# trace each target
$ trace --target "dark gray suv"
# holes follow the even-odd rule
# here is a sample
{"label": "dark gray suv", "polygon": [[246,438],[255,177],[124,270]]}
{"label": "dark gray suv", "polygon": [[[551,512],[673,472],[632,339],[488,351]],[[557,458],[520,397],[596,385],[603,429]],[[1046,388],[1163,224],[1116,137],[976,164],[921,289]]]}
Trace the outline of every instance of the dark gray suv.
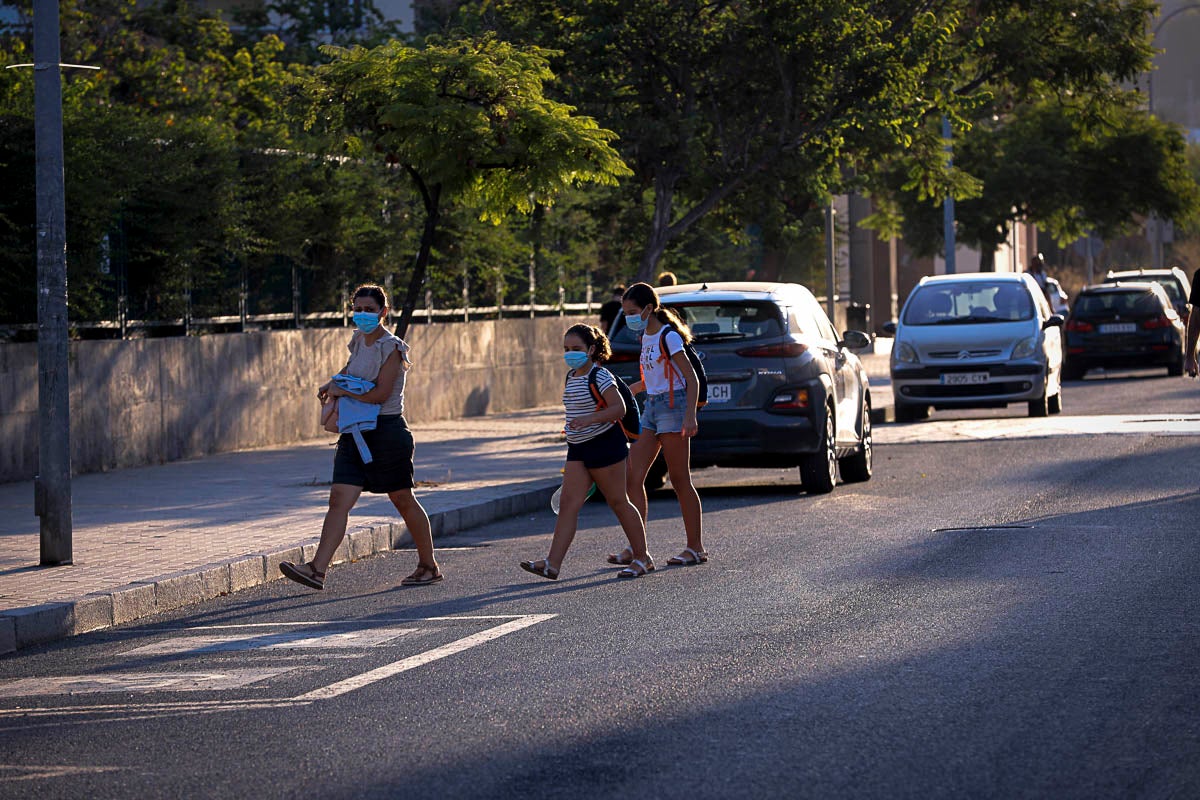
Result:
{"label": "dark gray suv", "polygon": [[[805,491],[824,494],[833,490],[839,471],[844,482],[867,481],[872,473],[871,397],[867,374],[852,350],[870,345],[867,334],[851,330],[840,338],[820,305],[806,287],[790,283],[734,282],[660,287],[658,291],[664,304],[680,314],[690,327],[708,379],[708,404],[698,411],[699,432],[691,444],[692,466],[756,467],[798,467]],[[610,332],[614,354],[608,368],[630,384],[638,380],[640,337],[627,329],[620,314]],[[659,458],[646,481],[650,488],[662,487],[666,468]]]}

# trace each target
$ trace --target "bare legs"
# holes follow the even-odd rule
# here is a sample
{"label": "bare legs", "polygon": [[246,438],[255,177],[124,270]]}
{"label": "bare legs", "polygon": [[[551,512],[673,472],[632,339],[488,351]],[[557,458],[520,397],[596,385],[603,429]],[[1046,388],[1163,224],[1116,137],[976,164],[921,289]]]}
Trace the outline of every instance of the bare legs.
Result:
{"label": "bare legs", "polygon": [[700,498],[692,482],[690,470],[690,440],[679,433],[666,433],[654,435],[643,435],[630,448],[630,468],[627,478],[627,491],[630,499],[644,521],[648,521],[648,501],[644,481],[651,465],[661,449],[667,464],[669,477],[679,503],[683,519],[688,547],[698,553],[704,553],[702,510]]}
{"label": "bare legs", "polygon": [[[328,509],[323,524],[320,542],[311,563],[313,570],[324,573],[345,535],[349,513],[362,493],[362,487],[345,484],[334,484],[331,489]],[[429,518],[410,488],[388,493],[389,498],[404,520],[418,553],[419,566],[436,572],[437,568]]]}

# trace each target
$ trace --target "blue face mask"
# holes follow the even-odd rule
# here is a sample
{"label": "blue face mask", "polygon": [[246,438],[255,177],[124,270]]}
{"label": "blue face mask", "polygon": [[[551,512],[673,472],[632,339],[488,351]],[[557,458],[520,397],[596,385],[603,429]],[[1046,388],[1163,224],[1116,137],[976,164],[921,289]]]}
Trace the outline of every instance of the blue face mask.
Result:
{"label": "blue face mask", "polygon": [[648,322],[639,315],[626,315],[625,317],[626,326],[632,331],[636,333],[641,332],[645,329]]}
{"label": "blue face mask", "polygon": [[586,352],[578,351],[568,351],[564,353],[564,360],[569,368],[573,369],[579,369],[588,363],[589,357]]}
{"label": "blue face mask", "polygon": [[371,312],[355,312],[352,317],[354,323],[358,329],[364,334],[370,334],[380,325],[380,319],[379,315]]}

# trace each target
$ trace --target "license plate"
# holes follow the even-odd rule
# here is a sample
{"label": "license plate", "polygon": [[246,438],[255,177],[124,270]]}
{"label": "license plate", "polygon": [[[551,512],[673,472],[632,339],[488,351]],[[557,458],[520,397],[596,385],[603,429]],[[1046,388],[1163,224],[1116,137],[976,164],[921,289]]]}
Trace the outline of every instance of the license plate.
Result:
{"label": "license plate", "polygon": [[732,394],[732,388],[731,384],[710,384],[708,387],[708,403],[724,403],[730,401]]}
{"label": "license plate", "polygon": [[990,376],[988,372],[975,372],[971,373],[958,373],[942,374],[941,379],[942,385],[967,385],[984,384],[990,382]]}
{"label": "license plate", "polygon": [[1137,328],[1136,323],[1129,322],[1127,323],[1115,323],[1101,324],[1098,331],[1103,334],[1134,333]]}

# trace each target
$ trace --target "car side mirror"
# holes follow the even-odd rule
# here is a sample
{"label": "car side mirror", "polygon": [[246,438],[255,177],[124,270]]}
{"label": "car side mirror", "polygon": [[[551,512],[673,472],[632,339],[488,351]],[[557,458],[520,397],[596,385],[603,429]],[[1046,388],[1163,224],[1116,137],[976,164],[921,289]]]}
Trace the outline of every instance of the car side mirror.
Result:
{"label": "car side mirror", "polygon": [[885,335],[894,337],[897,330],[897,324],[893,319],[882,323],[881,330]]}
{"label": "car side mirror", "polygon": [[1061,314],[1053,314],[1043,323],[1042,328],[1044,330],[1053,327],[1063,327],[1065,320]]}
{"label": "car side mirror", "polygon": [[853,350],[859,350],[867,348],[871,346],[871,340],[868,334],[861,331],[851,330],[844,331],[843,339],[840,345]]}

